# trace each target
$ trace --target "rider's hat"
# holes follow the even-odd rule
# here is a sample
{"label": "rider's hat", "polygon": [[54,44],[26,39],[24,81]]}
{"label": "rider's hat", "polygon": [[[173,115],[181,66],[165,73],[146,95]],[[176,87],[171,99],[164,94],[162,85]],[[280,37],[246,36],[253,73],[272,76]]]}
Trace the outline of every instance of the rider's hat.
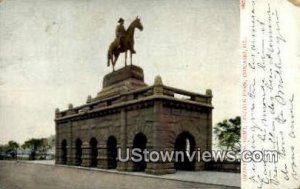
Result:
{"label": "rider's hat", "polygon": [[120,23],[124,22],[124,19],[122,18],[121,17],[118,21],[118,23]]}

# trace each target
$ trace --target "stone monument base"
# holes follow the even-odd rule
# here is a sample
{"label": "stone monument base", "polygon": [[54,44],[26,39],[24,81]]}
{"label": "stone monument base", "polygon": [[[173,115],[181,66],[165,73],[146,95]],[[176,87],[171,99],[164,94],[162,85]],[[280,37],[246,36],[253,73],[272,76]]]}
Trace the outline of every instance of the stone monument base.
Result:
{"label": "stone monument base", "polygon": [[[128,66],[111,73],[104,76],[102,90],[93,98],[89,96],[87,102],[80,106],[74,107],[71,103],[67,110],[60,111],[58,108],[55,113],[56,131],[56,164],[63,164],[88,167],[97,167],[103,169],[115,169],[123,171],[143,171],[147,173],[156,175],[173,173],[177,170],[183,170],[198,171],[204,169],[204,163],[195,160],[189,162],[185,152],[188,147],[191,153],[198,149],[202,151],[211,150],[212,134],[212,91],[208,89],[205,94],[200,94],[179,89],[164,85],[160,76],[155,77],[153,85],[147,86],[144,82],[144,77],[143,70],[137,66]],[[144,156],[137,162],[132,159],[130,149],[137,149],[141,151],[147,150],[150,157],[150,152],[166,152],[170,153],[175,152],[183,154],[182,161],[176,161],[172,158],[166,161],[162,161],[162,157],[158,157],[157,161],[147,161]],[[187,139],[190,145],[187,145]]]}
{"label": "stone monument base", "polygon": [[132,66],[127,66],[104,76],[103,83],[103,88],[97,95],[96,100],[99,100],[114,96],[120,95],[123,91],[124,92],[148,86],[144,83],[144,76],[142,68],[139,67],[134,65],[130,65]]}

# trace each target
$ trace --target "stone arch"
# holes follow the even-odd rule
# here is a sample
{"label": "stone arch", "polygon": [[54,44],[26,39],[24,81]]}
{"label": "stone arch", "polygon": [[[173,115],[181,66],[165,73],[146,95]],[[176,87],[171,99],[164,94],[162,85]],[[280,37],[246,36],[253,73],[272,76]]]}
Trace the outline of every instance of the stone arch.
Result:
{"label": "stone arch", "polygon": [[97,146],[98,142],[94,136],[93,138],[91,138],[89,143],[90,149],[90,167],[97,167],[97,160],[98,154],[98,150]]}
{"label": "stone arch", "polygon": [[[133,149],[140,149],[142,153],[146,148],[147,144],[147,139],[146,135],[140,132],[136,134],[133,140]],[[136,171],[144,171],[146,168],[147,164],[144,158],[144,156],[142,156],[142,160],[138,162],[133,162],[133,170]]]}
{"label": "stone arch", "polygon": [[80,166],[82,162],[82,140],[78,138],[77,140],[76,138],[75,145],[75,164],[76,166]]}
{"label": "stone arch", "polygon": [[67,142],[65,138],[63,141],[62,139],[61,146],[61,163],[63,164],[67,164]]}
{"label": "stone arch", "polygon": [[107,161],[108,169],[115,169],[117,166],[117,140],[114,136],[110,136],[109,138],[108,136],[107,145]]}
{"label": "stone arch", "polygon": [[195,170],[195,164],[196,154],[193,158],[191,162],[189,159],[189,156],[191,159],[191,154],[195,152],[196,143],[195,140],[194,136],[190,133],[186,131],[184,131],[179,134],[178,134],[176,138],[175,143],[174,149],[177,155],[178,156],[175,156],[174,168],[177,170]]}

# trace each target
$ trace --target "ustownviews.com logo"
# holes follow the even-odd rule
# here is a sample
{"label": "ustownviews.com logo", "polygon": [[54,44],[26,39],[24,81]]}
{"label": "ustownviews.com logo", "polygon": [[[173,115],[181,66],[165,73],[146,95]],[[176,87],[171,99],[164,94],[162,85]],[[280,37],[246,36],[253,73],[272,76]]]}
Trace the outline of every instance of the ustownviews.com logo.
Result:
{"label": "ustownviews.com logo", "polygon": [[118,160],[122,162],[132,161],[135,162],[142,162],[140,161],[149,162],[187,162],[185,161],[193,162],[198,161],[209,162],[213,161],[222,162],[226,161],[227,162],[235,162],[239,161],[248,162],[278,162],[278,152],[274,150],[266,150],[262,151],[258,150],[252,151],[244,151],[240,152],[219,150],[203,151],[199,148],[194,151],[168,151],[164,150],[160,151],[153,150],[149,151],[148,149],[133,148],[131,149],[126,147],[125,154],[122,148],[118,148]]}

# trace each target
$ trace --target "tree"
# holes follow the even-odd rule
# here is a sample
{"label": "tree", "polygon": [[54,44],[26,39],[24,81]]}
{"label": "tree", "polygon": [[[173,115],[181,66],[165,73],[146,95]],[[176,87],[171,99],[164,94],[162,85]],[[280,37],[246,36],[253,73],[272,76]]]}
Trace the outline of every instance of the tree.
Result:
{"label": "tree", "polygon": [[222,122],[219,122],[214,129],[214,133],[216,134],[218,141],[220,147],[227,150],[232,150],[236,152],[239,152],[241,148],[240,138],[241,124],[241,120],[240,116],[237,116],[237,117],[230,119],[227,120],[227,119]]}
{"label": "tree", "polygon": [[19,144],[16,142],[12,140],[8,142],[6,149],[6,154],[10,154],[13,159],[17,157],[17,151],[19,147]]}
{"label": "tree", "polygon": [[3,160],[5,156],[6,152],[6,149],[7,145],[0,145],[0,160]]}
{"label": "tree", "polygon": [[13,158],[13,159],[17,157],[17,151],[19,147],[19,144],[16,142],[12,140],[10,141],[6,144],[4,145],[0,145],[0,159],[4,159],[5,157],[9,157]]}
{"label": "tree", "polygon": [[47,151],[50,147],[50,145],[48,143],[48,139],[46,138],[39,138],[41,139],[32,138],[32,139],[25,141],[21,148],[25,149],[27,148],[31,149],[31,152],[29,158],[31,160],[35,160],[37,152],[39,152],[45,156]]}
{"label": "tree", "polygon": [[55,135],[52,135],[47,138],[48,142],[49,148],[50,149],[54,147],[55,147]]}

